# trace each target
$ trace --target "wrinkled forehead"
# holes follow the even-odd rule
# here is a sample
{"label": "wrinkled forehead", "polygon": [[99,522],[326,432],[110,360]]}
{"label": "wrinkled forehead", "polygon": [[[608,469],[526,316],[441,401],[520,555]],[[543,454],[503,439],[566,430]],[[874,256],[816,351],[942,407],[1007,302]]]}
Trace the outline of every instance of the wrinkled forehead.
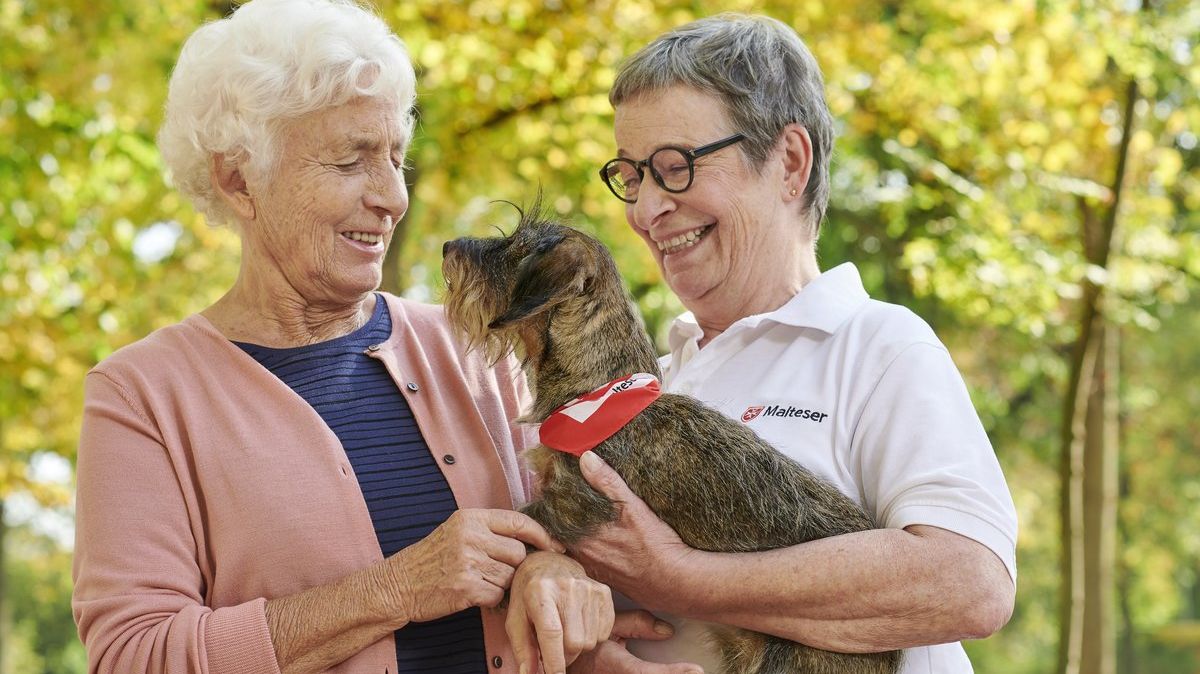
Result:
{"label": "wrinkled forehead", "polygon": [[614,135],[617,142],[618,156],[636,159],[644,158],[655,150],[668,145],[696,147],[731,134],[732,125],[724,101],[717,95],[684,85],[677,85],[666,88],[644,91],[625,100],[616,106],[614,113]]}
{"label": "wrinkled forehead", "polygon": [[355,99],[343,105],[333,106],[311,112],[283,122],[283,136],[290,142],[299,146],[318,147],[340,152],[392,150],[403,154],[410,140],[411,127],[407,119],[407,111],[390,97],[365,97]]}

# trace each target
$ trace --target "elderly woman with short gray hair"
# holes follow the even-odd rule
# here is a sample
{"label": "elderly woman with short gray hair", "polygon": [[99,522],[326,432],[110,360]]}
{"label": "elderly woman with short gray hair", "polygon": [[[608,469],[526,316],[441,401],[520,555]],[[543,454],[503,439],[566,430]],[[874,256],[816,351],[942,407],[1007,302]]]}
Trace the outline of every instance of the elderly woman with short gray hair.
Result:
{"label": "elderly woman with short gray hair", "polygon": [[[402,43],[379,18],[347,0],[254,0],[191,35],[174,69],[159,143],[176,185],[211,221],[231,224],[243,244],[239,277],[225,295],[205,310],[120,350],[89,372],[79,453],[73,609],[92,672],[342,672],[515,673],[523,661],[556,671],[609,636],[614,618],[609,589],[587,577],[537,523],[513,510],[528,497],[529,482],[515,455],[529,439],[512,424],[528,395],[512,361],[491,365],[462,351],[449,332],[441,310],[377,292],[387,246],[408,204],[402,164],[413,130],[414,73]],[[511,590],[507,611],[494,609]]]}
{"label": "elderly woman with short gray hair", "polygon": [[[585,454],[581,465],[591,484],[624,507],[618,522],[572,551],[595,577],[676,623],[676,638],[656,644],[629,642],[631,651],[656,662],[693,661],[720,671],[704,637],[712,622],[752,629],[833,651],[870,652],[904,649],[904,674],[961,674],[972,669],[959,640],[986,637],[1004,625],[1013,609],[1016,514],[996,457],[950,355],[925,322],[902,307],[870,299],[852,263],[820,271],[815,248],[830,193],[830,161],[835,133],[818,64],[794,30],[776,20],[761,16],[723,15],[697,21],[660,36],[621,66],[610,91],[618,153],[599,172],[671,288],[688,310],[671,325],[662,389],[695,396],[747,426],[788,456],[833,483],[874,517],[879,529],[744,555],[691,550],[603,463]],[[625,652],[630,671],[638,664]]]}

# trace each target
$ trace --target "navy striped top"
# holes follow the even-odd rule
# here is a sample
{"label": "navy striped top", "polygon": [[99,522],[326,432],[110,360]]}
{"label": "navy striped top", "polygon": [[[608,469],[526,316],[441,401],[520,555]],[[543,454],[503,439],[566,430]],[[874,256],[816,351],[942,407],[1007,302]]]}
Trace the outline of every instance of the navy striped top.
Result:
{"label": "navy striped top", "polygon": [[[457,509],[457,504],[420,431],[405,398],[382,362],[367,355],[366,347],[386,341],[393,331],[385,300],[377,294],[375,312],[365,326],[346,336],[297,348],[278,349],[234,342],[308,402],[338,437],[356,474],[382,553],[386,557],[426,537]],[[426,623],[410,623],[395,633],[399,672],[462,674],[479,674],[487,671],[480,610],[474,608]]]}

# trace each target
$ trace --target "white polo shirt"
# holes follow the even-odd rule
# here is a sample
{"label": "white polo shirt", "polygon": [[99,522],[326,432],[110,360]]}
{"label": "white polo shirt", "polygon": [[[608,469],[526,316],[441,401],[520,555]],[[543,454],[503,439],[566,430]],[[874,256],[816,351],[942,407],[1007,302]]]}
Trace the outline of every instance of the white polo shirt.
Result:
{"label": "white polo shirt", "polygon": [[[774,447],[830,482],[873,514],[880,527],[901,528],[916,524],[938,526],[978,541],[997,553],[1015,580],[1016,513],[1002,472],[960,375],[946,349],[925,322],[906,308],[869,299],[854,264],[845,263],[818,276],[778,311],[742,318],[699,350],[701,330],[690,313],[677,318],[669,332],[670,355],[663,357],[663,390],[691,395],[729,416],[742,421]],[[665,616],[677,625],[677,635],[666,642],[630,642],[633,652],[659,662],[695,661],[709,672],[719,671],[715,657],[703,640],[703,623]],[[906,650],[903,674],[961,674],[973,670],[960,644],[954,643]]]}

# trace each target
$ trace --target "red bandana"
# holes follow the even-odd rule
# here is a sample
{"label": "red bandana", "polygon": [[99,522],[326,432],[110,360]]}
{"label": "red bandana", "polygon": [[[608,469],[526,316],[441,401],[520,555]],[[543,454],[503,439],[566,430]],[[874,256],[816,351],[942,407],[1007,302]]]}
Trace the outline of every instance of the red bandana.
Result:
{"label": "red bandana", "polygon": [[614,434],[661,395],[659,381],[652,374],[639,373],[616,379],[586,395],[576,398],[555,410],[542,424],[539,431],[541,443],[552,449],[578,456],[593,448]]}

